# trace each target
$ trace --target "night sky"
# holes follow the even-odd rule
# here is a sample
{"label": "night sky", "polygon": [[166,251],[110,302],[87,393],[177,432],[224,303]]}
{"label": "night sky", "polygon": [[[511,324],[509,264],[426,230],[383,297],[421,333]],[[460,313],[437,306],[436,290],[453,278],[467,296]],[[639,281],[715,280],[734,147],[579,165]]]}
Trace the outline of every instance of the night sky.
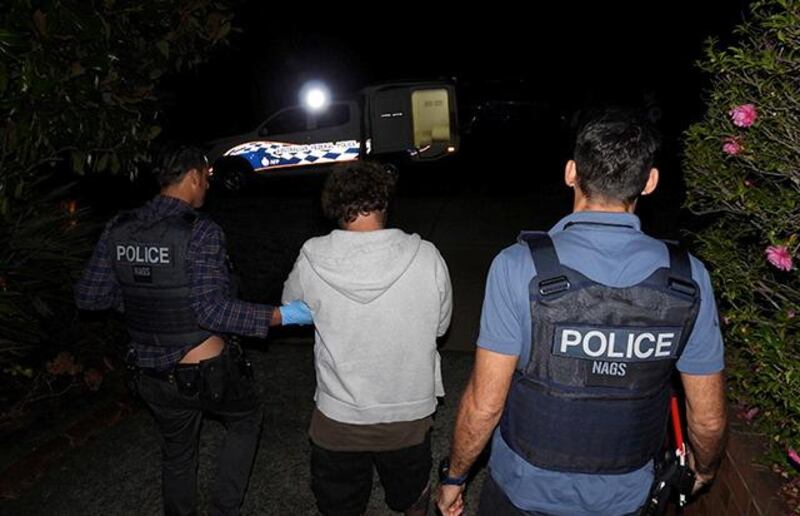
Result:
{"label": "night sky", "polygon": [[702,89],[707,81],[694,66],[709,35],[726,39],[747,11],[748,0],[713,0],[699,2],[564,2],[556,6],[533,2],[526,5],[524,14],[519,6],[481,3],[471,7],[432,7],[430,3],[348,5],[340,4],[309,5],[306,9],[275,8],[275,2],[250,1],[240,8],[234,24],[241,30],[232,36],[230,44],[199,70],[173,79],[165,87],[175,97],[164,121],[170,135],[199,142],[252,129],[271,112],[297,102],[297,91],[310,78],[327,81],[336,97],[345,98],[369,83],[389,80],[427,78],[457,78],[461,110],[487,100],[512,100],[544,103],[564,113],[601,102],[640,104],[647,98],[656,100],[664,112],[662,124],[667,136],[676,135],[702,113]]}

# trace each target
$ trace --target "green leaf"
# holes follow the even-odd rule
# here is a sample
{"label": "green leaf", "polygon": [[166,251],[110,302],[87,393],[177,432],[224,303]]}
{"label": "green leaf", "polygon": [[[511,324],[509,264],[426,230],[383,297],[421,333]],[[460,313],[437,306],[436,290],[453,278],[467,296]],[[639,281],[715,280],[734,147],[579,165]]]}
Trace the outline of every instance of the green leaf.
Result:
{"label": "green leaf", "polygon": [[7,87],[8,83],[8,70],[4,63],[0,60],[0,94],[4,93]]}
{"label": "green leaf", "polygon": [[71,77],[76,77],[84,74],[86,70],[85,69],[81,63],[76,61],[71,66]]}
{"label": "green leaf", "polygon": [[231,29],[231,23],[227,22],[220,27],[219,31],[216,36],[215,39],[220,40],[226,38],[229,33],[230,33]]}
{"label": "green leaf", "polygon": [[165,40],[160,40],[156,45],[156,46],[163,56],[164,58],[169,59],[170,49],[169,43]]}
{"label": "green leaf", "polygon": [[52,315],[52,311],[46,303],[39,297],[35,297],[32,301],[32,307],[35,312],[40,316],[44,317],[48,317]]}
{"label": "green leaf", "polygon": [[120,166],[120,161],[118,156],[116,152],[111,154],[110,163],[110,173],[115,174],[119,173],[121,167]]}
{"label": "green leaf", "polygon": [[34,24],[37,30],[42,37],[47,37],[47,14],[37,8],[33,15]]}
{"label": "green leaf", "polygon": [[107,170],[109,162],[109,153],[103,153],[99,159],[98,160],[96,166],[96,170],[100,172]]}
{"label": "green leaf", "polygon": [[85,170],[86,156],[85,152],[78,151],[74,151],[71,153],[72,165],[72,170],[79,175],[83,175]]}

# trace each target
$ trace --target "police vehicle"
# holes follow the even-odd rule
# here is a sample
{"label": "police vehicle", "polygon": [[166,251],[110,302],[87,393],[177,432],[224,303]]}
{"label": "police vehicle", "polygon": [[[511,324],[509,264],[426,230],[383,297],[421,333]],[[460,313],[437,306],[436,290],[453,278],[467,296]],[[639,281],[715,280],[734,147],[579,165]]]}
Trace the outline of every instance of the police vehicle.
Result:
{"label": "police vehicle", "polygon": [[215,175],[227,189],[238,190],[251,175],[269,176],[320,171],[335,164],[371,157],[387,163],[395,163],[399,160],[432,161],[457,153],[459,146],[455,85],[445,81],[387,83],[368,87],[360,91],[357,100],[327,102],[327,93],[320,87],[310,87],[304,97],[306,105],[287,107],[275,113],[251,132],[212,142],[209,158]]}

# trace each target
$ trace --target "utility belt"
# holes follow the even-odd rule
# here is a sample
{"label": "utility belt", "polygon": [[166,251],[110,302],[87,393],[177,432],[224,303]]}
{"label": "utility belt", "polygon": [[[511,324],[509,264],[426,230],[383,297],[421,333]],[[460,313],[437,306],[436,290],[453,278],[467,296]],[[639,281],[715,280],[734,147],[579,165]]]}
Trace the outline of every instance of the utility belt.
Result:
{"label": "utility belt", "polygon": [[150,368],[137,367],[135,357],[136,351],[132,348],[128,353],[126,360],[129,373],[131,387],[137,392],[138,383],[143,376],[175,385],[177,389],[182,395],[190,397],[198,395],[210,401],[220,401],[224,399],[227,391],[232,390],[250,389],[252,385],[253,372],[251,363],[239,343],[234,340],[226,339],[225,346],[219,355],[193,364],[177,364],[173,367],[163,371]]}

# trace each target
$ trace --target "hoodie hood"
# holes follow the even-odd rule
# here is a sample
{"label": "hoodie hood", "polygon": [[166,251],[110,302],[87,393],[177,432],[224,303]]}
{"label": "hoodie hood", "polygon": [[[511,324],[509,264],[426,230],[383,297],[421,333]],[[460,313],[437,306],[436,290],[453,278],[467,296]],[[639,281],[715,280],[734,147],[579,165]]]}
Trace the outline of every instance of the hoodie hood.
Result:
{"label": "hoodie hood", "polygon": [[416,234],[407,234],[397,228],[363,232],[335,230],[327,236],[311,239],[303,247],[302,252],[308,261],[313,271],[325,282],[348,298],[362,304],[367,304],[381,296],[402,276],[412,263],[421,245],[421,237]]}

